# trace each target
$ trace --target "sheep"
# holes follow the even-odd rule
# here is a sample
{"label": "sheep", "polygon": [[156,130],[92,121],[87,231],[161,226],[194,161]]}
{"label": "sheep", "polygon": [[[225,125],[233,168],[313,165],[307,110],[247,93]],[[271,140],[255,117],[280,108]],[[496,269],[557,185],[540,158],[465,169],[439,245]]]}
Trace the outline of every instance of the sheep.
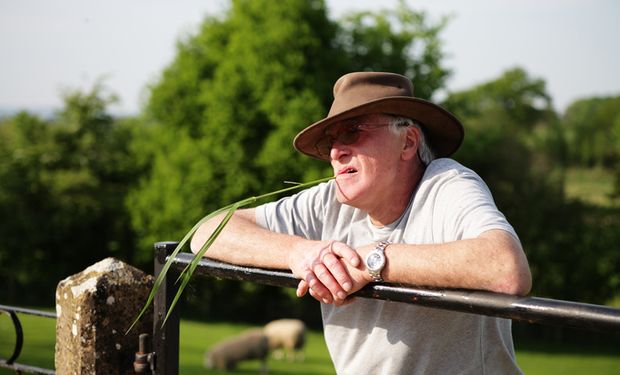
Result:
{"label": "sheep", "polygon": [[[297,359],[303,360],[303,352],[301,352],[305,344],[305,336],[306,328],[303,321],[295,319],[280,319],[267,323],[264,328],[264,332],[268,339],[269,349],[273,351],[281,349],[285,352],[281,356],[286,355],[290,361],[299,358]],[[274,352],[274,355],[277,359],[279,350],[278,352]]]}
{"label": "sheep", "polygon": [[267,356],[269,351],[268,340],[262,329],[258,328],[242,332],[238,335],[228,338],[214,345],[205,355],[204,364],[207,369],[217,369],[229,371],[235,369],[238,362],[245,360],[258,359],[262,360],[261,371],[262,375],[267,373]]}

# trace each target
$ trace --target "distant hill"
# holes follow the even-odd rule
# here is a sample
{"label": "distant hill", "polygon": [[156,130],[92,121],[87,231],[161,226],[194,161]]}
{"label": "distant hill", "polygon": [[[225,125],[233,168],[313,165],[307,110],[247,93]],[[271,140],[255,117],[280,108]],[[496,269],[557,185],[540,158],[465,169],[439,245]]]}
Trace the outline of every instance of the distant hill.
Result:
{"label": "distant hill", "polygon": [[21,111],[25,111],[31,114],[36,115],[42,118],[47,119],[53,118],[57,110],[58,109],[46,108],[6,108],[0,107],[0,119],[13,116]]}
{"label": "distant hill", "polygon": [[[49,120],[54,118],[56,114],[60,109],[48,108],[6,108],[0,107],[0,119],[13,116],[21,111],[25,111],[33,115],[39,116],[40,118]],[[136,116],[136,114],[127,112],[110,110],[109,113],[116,119]]]}

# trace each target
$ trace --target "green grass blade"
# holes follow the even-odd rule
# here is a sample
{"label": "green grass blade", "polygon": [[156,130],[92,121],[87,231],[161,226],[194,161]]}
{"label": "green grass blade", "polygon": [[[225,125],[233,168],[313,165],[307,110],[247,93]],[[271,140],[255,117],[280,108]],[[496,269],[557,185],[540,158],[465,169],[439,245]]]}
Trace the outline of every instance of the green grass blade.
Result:
{"label": "green grass blade", "polygon": [[287,181],[287,183],[295,185],[268,193],[242,200],[214,211],[197,222],[176,247],[163,267],[155,281],[146,302],[137,317],[127,331],[128,334],[144,314],[152,302],[176,256],[203,223],[218,215],[223,212],[227,211],[226,215],[199,251],[195,255],[191,262],[181,273],[176,282],[181,281],[181,285],[174,298],[171,306],[164,320],[165,323],[178,300],[182,292],[192,275],[200,260],[204,255],[229,221],[236,210],[241,207],[254,203],[258,200],[284,193],[290,191],[307,187],[333,179],[335,177],[332,176],[305,183],[296,183]]}
{"label": "green grass blade", "polygon": [[151,304],[165,277],[174,259],[198,228],[206,221],[226,210],[234,205],[228,205],[228,206],[221,208],[204,217],[198,222],[193,227],[184,237],[175,248],[156,279],[150,292],[147,300],[136,318],[129,328],[126,333],[130,332],[144,314]]}
{"label": "green grass blade", "polygon": [[163,321],[162,326],[163,326],[169,317],[186,286],[190,280],[202,256],[219,235],[232,216],[239,206],[239,204],[233,204],[228,211],[224,219],[220,222],[203,247],[200,252],[195,255],[189,265],[184,270],[179,277],[182,281]]}

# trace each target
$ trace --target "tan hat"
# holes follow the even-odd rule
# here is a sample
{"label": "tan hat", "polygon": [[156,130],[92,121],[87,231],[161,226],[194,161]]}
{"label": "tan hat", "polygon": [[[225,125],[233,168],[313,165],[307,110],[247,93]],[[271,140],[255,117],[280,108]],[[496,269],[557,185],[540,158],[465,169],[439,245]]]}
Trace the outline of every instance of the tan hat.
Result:
{"label": "tan hat", "polygon": [[458,149],[462,142],[464,134],[463,126],[457,118],[449,112],[436,104],[413,96],[413,85],[407,77],[393,73],[375,72],[354,72],[343,76],[333,85],[334,100],[327,117],[311,125],[300,132],[294,139],[294,145],[297,150],[305,154],[321,160],[328,160],[319,154],[315,147],[318,141],[324,137],[326,128],[340,121],[366,114],[390,114],[410,118],[423,127],[429,144],[438,158],[451,155]]}

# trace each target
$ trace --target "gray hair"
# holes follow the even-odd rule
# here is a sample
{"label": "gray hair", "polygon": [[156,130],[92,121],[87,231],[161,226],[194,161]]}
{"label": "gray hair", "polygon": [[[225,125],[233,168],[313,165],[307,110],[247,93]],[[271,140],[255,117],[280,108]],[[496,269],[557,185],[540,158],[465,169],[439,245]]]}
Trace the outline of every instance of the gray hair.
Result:
{"label": "gray hair", "polygon": [[390,130],[397,134],[401,133],[403,128],[414,127],[418,129],[420,135],[418,149],[418,155],[420,159],[424,166],[428,166],[428,164],[436,158],[435,154],[427,142],[425,133],[422,127],[416,122],[409,118],[397,116],[390,116],[389,126]]}

